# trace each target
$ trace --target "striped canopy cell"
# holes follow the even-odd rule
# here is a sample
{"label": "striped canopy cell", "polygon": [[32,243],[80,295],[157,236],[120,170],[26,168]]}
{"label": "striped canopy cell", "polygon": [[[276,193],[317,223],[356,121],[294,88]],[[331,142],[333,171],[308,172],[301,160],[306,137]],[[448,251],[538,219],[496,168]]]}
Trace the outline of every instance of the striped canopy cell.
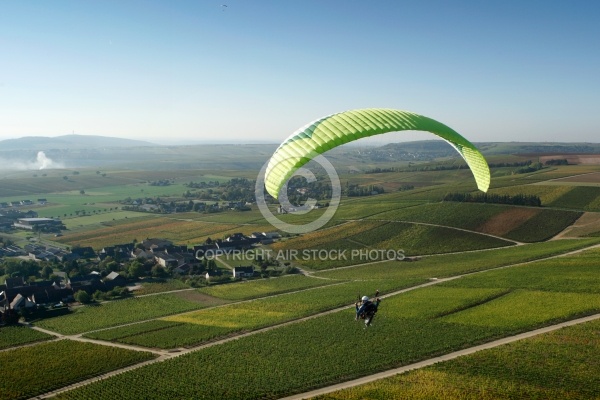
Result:
{"label": "striped canopy cell", "polygon": [[333,148],[355,140],[380,134],[399,131],[425,131],[433,133],[453,146],[466,162],[472,172],[479,190],[487,193],[490,183],[490,172],[486,160],[473,144],[451,128],[433,119],[408,111],[380,108],[367,108],[347,111],[326,116],[308,124],[295,132],[279,146],[270,159],[265,174],[265,186],[268,193],[277,199],[281,189],[294,172],[318,155],[324,153]]}

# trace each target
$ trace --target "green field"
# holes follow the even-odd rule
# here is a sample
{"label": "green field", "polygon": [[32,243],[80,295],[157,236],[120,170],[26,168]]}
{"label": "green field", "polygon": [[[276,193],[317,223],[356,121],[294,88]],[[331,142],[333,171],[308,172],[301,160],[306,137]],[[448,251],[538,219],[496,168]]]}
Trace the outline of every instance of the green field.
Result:
{"label": "green field", "polygon": [[53,338],[53,336],[22,326],[7,326],[3,327],[0,327],[0,349],[3,349],[21,345],[41,341],[48,340]]}
{"label": "green field", "polygon": [[482,271],[503,266],[531,261],[576,250],[599,243],[599,238],[576,240],[566,240],[531,244],[520,246],[459,254],[439,255],[428,257],[424,257],[416,261],[408,262],[386,262],[327,271],[315,273],[315,275],[326,278],[343,280],[366,279],[394,279],[412,277],[418,277],[424,279],[449,277],[460,274]]}
{"label": "green field", "polygon": [[[140,352],[106,346],[67,340],[61,340],[53,342],[30,346],[0,353],[0,364],[3,368],[3,377],[0,381],[0,399],[12,400],[28,398],[113,370],[153,358],[154,354],[147,352]],[[24,373],[36,370],[35,374]]]}
{"label": "green field", "polygon": [[393,280],[395,281],[344,282],[331,286],[332,281],[323,281],[331,285],[247,302],[243,302],[162,318],[162,320],[177,324],[156,326],[157,320],[135,325],[131,328],[122,328],[86,334],[86,337],[110,340],[147,347],[170,349],[175,347],[192,346],[231,334],[249,331],[289,321],[350,304],[355,300],[354,293],[366,293],[373,292],[375,287],[386,292],[415,285],[423,281],[416,279]]}
{"label": "green field", "polygon": [[280,278],[275,278],[241,282],[233,284],[212,286],[199,289],[200,292],[205,293],[211,296],[229,300],[244,300],[293,291],[332,284],[327,280],[314,279],[308,278],[302,275],[286,276]]}
{"label": "green field", "polygon": [[[158,365],[152,365],[67,393],[59,398],[104,398],[118,395],[122,398],[135,398],[151,391],[155,397],[195,397],[245,399],[277,397],[407,364],[541,326],[600,311],[600,295],[594,288],[600,287],[600,275],[596,274],[589,279],[578,279],[581,269],[565,269],[557,280],[549,280],[541,286],[533,279],[513,285],[508,283],[520,271],[531,269],[550,275],[555,268],[549,260],[520,267],[479,274],[384,299],[374,325],[365,331],[359,322],[354,322],[352,309],[301,322],[194,352]],[[182,374],[200,375],[212,385],[202,385],[201,381],[191,381],[184,385],[173,385]],[[568,256],[577,264],[588,265],[591,269],[597,253],[585,253],[580,256]],[[227,378],[246,368],[251,359],[255,374],[242,374],[234,381]],[[562,280],[571,281],[566,292]],[[502,309],[501,318],[495,318]]]}
{"label": "green field", "polygon": [[505,237],[516,241],[531,242],[546,240],[557,234],[575,221],[582,214],[578,212],[530,208],[490,204],[464,203],[442,202],[444,203],[425,204],[420,206],[377,214],[370,218],[378,220],[408,221],[450,226]]}
{"label": "green field", "polygon": [[[275,253],[283,252],[288,254],[293,251],[297,252],[297,257],[293,257],[288,261],[295,261],[313,270],[319,270],[389,259],[388,250],[395,254],[400,252],[408,256],[477,250],[489,248],[508,246],[513,243],[497,238],[466,231],[437,226],[396,222],[378,221],[353,221],[332,228],[309,233],[271,246]],[[383,250],[381,254],[376,253]]]}
{"label": "green field", "polygon": [[600,397],[600,365],[597,361],[597,355],[600,351],[600,320],[569,327],[495,348],[482,351],[432,366],[359,386],[315,397],[314,400],[411,399],[423,399],[440,400],[454,398],[469,400],[489,400],[501,398],[558,399],[590,399]]}
{"label": "green field", "polygon": [[77,308],[73,313],[63,316],[37,321],[38,326],[64,334],[75,334],[108,327],[145,320],[202,308],[212,304],[185,299],[175,294],[166,294],[108,302],[98,305],[90,305]]}
{"label": "green field", "polygon": [[135,295],[142,295],[158,293],[166,292],[175,290],[190,289],[190,286],[186,284],[179,280],[174,279],[171,279],[160,282],[142,282],[141,289],[135,290]]}
{"label": "green field", "polygon": [[598,200],[600,200],[600,187],[576,186],[578,187],[570,187],[570,190],[553,201],[550,205],[556,207],[589,211],[600,211],[600,207],[598,207]]}

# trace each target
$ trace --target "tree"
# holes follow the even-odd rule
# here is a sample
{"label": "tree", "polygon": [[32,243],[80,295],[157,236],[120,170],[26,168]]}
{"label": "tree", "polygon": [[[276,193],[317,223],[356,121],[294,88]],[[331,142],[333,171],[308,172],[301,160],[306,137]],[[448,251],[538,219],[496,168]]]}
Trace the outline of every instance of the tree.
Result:
{"label": "tree", "polygon": [[85,193],[86,192],[82,189],[79,191],[80,195],[84,195]]}
{"label": "tree", "polygon": [[41,275],[44,279],[48,279],[53,272],[53,268],[47,265],[42,268]]}
{"label": "tree", "polygon": [[88,293],[82,290],[80,290],[74,294],[74,296],[75,300],[83,304],[85,304],[91,302],[92,298]]}
{"label": "tree", "polygon": [[3,264],[4,266],[5,273],[13,277],[20,277],[39,276],[39,272],[41,268],[35,261],[12,259],[9,260],[5,260]]}
{"label": "tree", "polygon": [[152,276],[158,278],[164,278],[168,276],[168,274],[162,266],[158,264],[156,264],[152,267],[151,272]]}
{"label": "tree", "polygon": [[143,264],[137,260],[133,260],[130,264],[128,268],[128,275],[133,278],[138,278],[145,275],[145,269]]}

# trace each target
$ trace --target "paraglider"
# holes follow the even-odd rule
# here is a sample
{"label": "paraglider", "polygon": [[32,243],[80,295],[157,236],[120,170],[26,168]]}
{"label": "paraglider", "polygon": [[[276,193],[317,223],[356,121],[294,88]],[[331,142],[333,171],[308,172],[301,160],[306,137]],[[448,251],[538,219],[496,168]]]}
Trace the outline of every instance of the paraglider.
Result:
{"label": "paraglider", "polygon": [[265,186],[268,193],[277,199],[281,189],[294,172],[307,163],[313,158],[333,148],[358,139],[384,133],[407,130],[431,132],[444,140],[454,147],[466,162],[472,172],[479,190],[487,193],[490,183],[490,172],[486,160],[473,144],[451,128],[433,119],[408,111],[380,108],[370,108],[347,111],[326,116],[308,124],[296,131],[278,147],[270,159],[265,174]]}

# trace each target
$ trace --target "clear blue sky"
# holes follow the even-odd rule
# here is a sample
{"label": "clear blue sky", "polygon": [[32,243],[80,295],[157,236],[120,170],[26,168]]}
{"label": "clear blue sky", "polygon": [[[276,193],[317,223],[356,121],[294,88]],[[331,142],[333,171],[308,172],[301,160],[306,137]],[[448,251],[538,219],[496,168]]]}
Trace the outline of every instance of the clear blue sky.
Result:
{"label": "clear blue sky", "polygon": [[600,1],[493,1],[263,0],[134,1],[0,0],[0,139],[25,136],[58,136],[71,132],[151,140],[258,140],[281,141],[302,125],[324,115],[353,108],[384,107],[414,111],[444,122],[474,141],[600,141]]}

